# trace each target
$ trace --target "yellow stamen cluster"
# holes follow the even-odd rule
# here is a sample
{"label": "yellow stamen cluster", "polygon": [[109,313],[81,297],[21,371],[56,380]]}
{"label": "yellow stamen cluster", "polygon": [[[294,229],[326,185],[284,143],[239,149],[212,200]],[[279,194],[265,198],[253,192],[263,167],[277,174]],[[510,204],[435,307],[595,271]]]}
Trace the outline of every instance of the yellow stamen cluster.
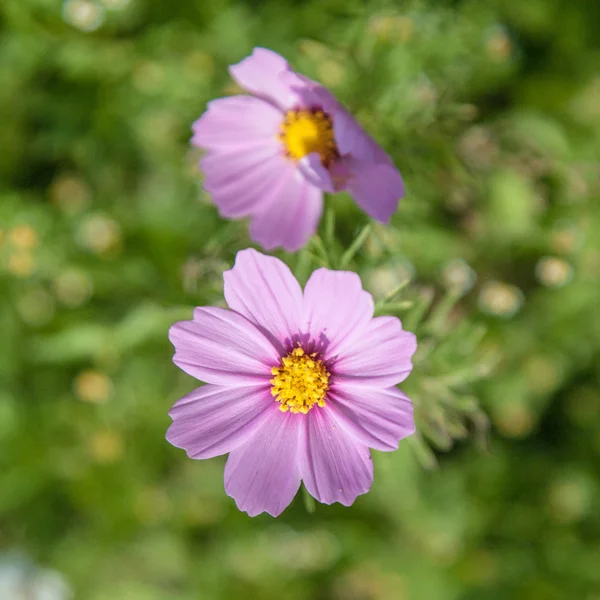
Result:
{"label": "yellow stamen cluster", "polygon": [[324,167],[328,167],[338,156],[332,121],[328,114],[320,110],[303,109],[287,111],[278,137],[284,145],[287,155],[294,160],[299,160],[310,153],[317,152]]}
{"label": "yellow stamen cluster", "polygon": [[269,381],[272,385],[271,392],[277,401],[281,404],[279,408],[283,412],[301,413],[306,414],[315,404],[321,407],[325,406],[325,396],[329,386],[329,373],[324,364],[315,353],[307,355],[302,348],[298,347],[282,359],[281,366],[271,368],[274,378]]}

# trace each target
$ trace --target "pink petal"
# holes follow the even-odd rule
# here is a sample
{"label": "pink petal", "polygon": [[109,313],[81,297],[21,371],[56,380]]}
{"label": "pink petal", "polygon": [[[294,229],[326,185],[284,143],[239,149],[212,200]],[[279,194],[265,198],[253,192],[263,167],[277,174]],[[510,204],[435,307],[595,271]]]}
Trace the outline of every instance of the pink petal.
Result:
{"label": "pink petal", "polygon": [[276,186],[282,170],[289,166],[289,162],[283,157],[281,143],[276,136],[283,118],[279,111],[263,100],[247,96],[236,96],[215,101],[209,104],[209,109],[194,125],[195,134],[192,143],[207,149],[208,153],[201,159],[200,166],[204,174],[204,187],[209,192],[221,215],[228,218],[238,218],[248,216],[258,210],[266,191]]}
{"label": "pink petal", "polygon": [[284,109],[289,108],[296,102],[297,98],[288,84],[286,84],[282,76],[290,70],[289,65],[285,59],[273,51],[259,47],[254,49],[252,54],[235,65],[230,66],[229,70],[232,76],[239,85],[250,93],[266,99]]}
{"label": "pink petal", "polygon": [[388,222],[396,210],[400,199],[404,196],[404,184],[401,176],[388,155],[343,107],[339,107],[333,114],[334,132],[339,153],[342,157],[335,166],[340,175],[339,177],[333,176],[336,183],[336,189],[347,188],[353,196],[359,206],[371,217],[382,222]]}
{"label": "pink petal", "polygon": [[232,76],[240,86],[251,93],[272,103],[283,110],[289,110],[299,106],[306,107],[318,107],[328,112],[333,112],[339,105],[336,99],[326,88],[304,76],[293,71],[285,59],[271,50],[256,47],[251,55],[229,69]]}
{"label": "pink petal", "polygon": [[330,115],[340,108],[339,103],[333,95],[327,88],[303,75],[297,73],[290,69],[279,76],[283,82],[292,92],[294,96],[291,107],[305,107],[320,108]]}
{"label": "pink petal", "polygon": [[268,383],[272,366],[279,363],[280,355],[266,337],[246,318],[234,312],[215,307],[195,308],[193,321],[182,321],[174,324],[169,331],[169,338],[175,347],[174,363],[187,373],[205,382],[229,386]]}
{"label": "pink petal", "polygon": [[210,194],[221,215],[228,218],[238,218],[260,213],[269,197],[276,192],[282,181],[282,175],[289,167],[288,162],[280,153],[280,149],[274,142],[250,152],[244,149],[235,151],[210,153],[201,159],[201,167],[204,172],[204,187]]}
{"label": "pink petal", "polygon": [[273,141],[276,137],[283,120],[283,116],[281,112],[270,104],[258,98],[240,95],[218,99],[208,103],[207,111],[193,124],[193,136],[191,142],[195,146],[210,150],[218,149],[245,148],[249,151],[254,147]]}
{"label": "pink petal", "polygon": [[402,176],[392,163],[380,163],[376,164],[347,159],[345,163],[351,173],[350,178],[347,183],[347,188],[359,206],[371,217],[386,224],[396,211],[400,200],[404,195],[404,185]]}
{"label": "pink petal", "polygon": [[345,164],[346,159],[342,158],[334,162],[329,168],[329,172],[336,192],[342,191],[346,190],[348,181],[352,175],[352,174]]}
{"label": "pink petal", "polygon": [[351,340],[332,367],[336,381],[341,386],[357,386],[375,388],[390,387],[395,385],[406,378],[412,370],[411,358],[417,347],[415,335],[402,329],[401,321],[395,317],[381,316],[371,320],[367,327],[363,329],[361,335]]}
{"label": "pink petal", "polygon": [[331,193],[335,191],[333,182],[330,173],[322,164],[319,154],[315,152],[307,155],[298,162],[298,169],[307,182],[323,191]]}
{"label": "pink petal", "polygon": [[360,338],[363,330],[372,317],[374,308],[372,296],[362,289],[361,281],[357,273],[342,271],[333,271],[321,268],[313,272],[305,287],[304,294],[304,331],[315,344],[315,350],[323,353],[326,359],[333,359],[338,353],[342,353],[345,347],[354,338]]}
{"label": "pink petal", "polygon": [[167,432],[166,438],[172,445],[185,450],[190,458],[199,459],[211,458],[231,451],[247,440],[259,430],[267,415],[266,409],[272,406],[273,400],[268,385],[259,387],[253,386],[237,388],[226,388],[208,384],[195,390],[178,401],[169,412],[173,422]]}
{"label": "pink petal", "polygon": [[386,162],[386,154],[370,135],[368,135],[360,125],[348,111],[340,105],[333,114],[333,124],[337,148],[341,156],[351,156],[363,162]]}
{"label": "pink petal", "polygon": [[275,257],[263,255],[252,248],[238,252],[233,269],[224,272],[224,295],[229,307],[244,316],[256,325],[281,350],[293,344],[294,337],[298,334],[302,311],[302,289],[287,265]]}
{"label": "pink petal", "polygon": [[330,390],[328,394],[328,408],[340,425],[358,441],[367,446],[378,450],[387,451],[397,450],[400,440],[414,433],[415,429],[413,414],[413,406],[409,398],[396,387],[381,389],[350,388],[346,389],[337,385],[335,390]]}
{"label": "pink petal", "polygon": [[271,409],[269,409],[267,419],[253,437],[230,454],[225,469],[225,489],[227,494],[236,500],[237,507],[252,516],[265,512],[277,517],[291,502],[300,487],[300,475],[298,463],[298,450],[299,430],[303,415],[281,412],[274,401]]}
{"label": "pink petal", "polygon": [[264,201],[260,206],[260,210],[253,214],[253,218],[250,228],[250,234],[252,239],[259,243],[267,250],[281,247],[290,252],[296,251],[307,243],[308,239],[315,233],[322,213],[322,192],[305,181],[291,161],[287,161],[288,165],[277,184],[265,194]]}
{"label": "pink petal", "polygon": [[309,493],[319,501],[328,504],[339,502],[347,506],[351,505],[358,495],[365,493],[370,489],[373,479],[373,465],[369,450],[366,446],[354,440],[336,421],[329,413],[328,407],[311,409],[305,419],[301,437],[300,464],[302,478]]}

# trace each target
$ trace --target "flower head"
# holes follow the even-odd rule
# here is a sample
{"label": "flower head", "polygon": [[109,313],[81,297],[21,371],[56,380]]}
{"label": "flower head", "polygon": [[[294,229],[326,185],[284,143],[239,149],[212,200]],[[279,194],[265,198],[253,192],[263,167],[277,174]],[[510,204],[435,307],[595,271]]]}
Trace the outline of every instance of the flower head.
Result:
{"label": "flower head", "polygon": [[193,320],[176,323],[169,332],[175,348],[174,362],[185,372],[207,383],[178,401],[169,412],[173,422],[166,435],[170,443],[185,450],[191,458],[204,459],[230,453],[225,468],[225,490],[251,517],[265,511],[277,517],[293,499],[302,480],[310,494],[322,503],[351,505],[357,496],[368,491],[373,481],[373,467],[369,448],[385,451],[397,450],[399,440],[414,432],[413,408],[409,399],[395,386],[410,374],[416,343],[414,334],[404,331],[397,317],[373,317],[373,301],[355,273],[320,269],[313,273],[303,291],[285,263],[249,248],[238,253],[234,267],[224,274],[225,297],[230,310],[213,307],[196,307]]}
{"label": "flower head", "polygon": [[207,151],[201,162],[205,186],[223,217],[234,219],[250,217],[250,236],[267,250],[280,246],[291,252],[300,248],[316,230],[322,212],[323,192],[349,191],[363,210],[370,216],[382,222],[388,222],[404,192],[402,177],[387,154],[358,124],[326,88],[292,70],[284,58],[269,49],[255,48],[251,56],[230,67],[231,76],[251,95],[238,95],[209,102],[207,111],[194,123],[192,144]]}

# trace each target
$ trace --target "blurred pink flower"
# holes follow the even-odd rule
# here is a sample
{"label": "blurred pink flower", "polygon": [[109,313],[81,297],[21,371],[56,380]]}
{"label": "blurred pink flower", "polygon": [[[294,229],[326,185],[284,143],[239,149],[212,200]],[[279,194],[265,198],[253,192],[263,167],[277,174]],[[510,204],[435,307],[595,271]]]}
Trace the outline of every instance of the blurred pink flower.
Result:
{"label": "blurred pink flower", "polygon": [[204,184],[222,216],[231,219],[250,218],[250,236],[268,250],[280,246],[289,251],[298,250],[315,233],[322,213],[323,192],[349,191],[363,210],[377,221],[388,222],[404,192],[403,179],[389,156],[359,125],[326,88],[292,70],[284,58],[269,49],[255,48],[251,56],[230,67],[231,74],[238,84],[252,95],[238,95],[209,102],[207,111],[193,124],[192,144],[207,151],[200,164],[204,174]]}
{"label": "blurred pink flower", "polygon": [[279,260],[250,249],[239,252],[234,267],[224,274],[224,293],[230,310],[213,307],[196,307],[193,320],[173,324],[169,335],[175,347],[174,361],[183,371],[207,383],[178,401],[169,412],[173,422],[167,433],[168,442],[185,450],[190,458],[205,459],[229,453],[225,469],[225,490],[250,517],[265,512],[277,516],[290,504],[303,481],[309,493],[322,503],[351,505],[357,496],[370,490],[373,478],[373,466],[369,448],[385,451],[397,450],[399,440],[415,432],[412,403],[395,385],[410,374],[416,343],[414,334],[404,331],[398,318],[385,316],[373,318],[373,300],[355,273],[322,269],[314,271],[303,291],[287,266]]}

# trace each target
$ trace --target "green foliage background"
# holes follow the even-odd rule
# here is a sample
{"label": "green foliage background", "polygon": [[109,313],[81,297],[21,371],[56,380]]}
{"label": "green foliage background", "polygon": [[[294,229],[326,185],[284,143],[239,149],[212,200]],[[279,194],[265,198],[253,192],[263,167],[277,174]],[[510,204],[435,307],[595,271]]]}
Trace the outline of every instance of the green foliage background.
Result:
{"label": "green foliage background", "polygon": [[[598,209],[600,164],[600,4],[580,0],[428,1],[328,0],[104,1],[3,0],[0,9],[0,540],[2,565],[23,556],[38,567],[59,570],[80,600],[246,599],[551,600],[600,598],[600,394],[600,213]],[[302,71],[332,88],[392,155],[405,176],[408,192],[390,228],[373,228],[349,262],[380,301],[410,275],[411,282],[379,310],[399,314],[422,342],[406,390],[415,400],[420,433],[393,454],[375,453],[376,476],[372,491],[349,508],[318,505],[311,514],[299,496],[279,519],[246,517],[222,491],[223,459],[195,462],[165,442],[169,406],[196,384],[172,365],[167,330],[172,321],[190,317],[190,306],[222,303],[222,272],[249,242],[244,224],[221,221],[202,190],[195,152],[189,149],[190,126],[210,99],[236,91],[225,68],[248,54],[256,44],[275,49]],[[347,196],[332,197],[320,239],[299,255],[281,255],[303,279],[321,262],[335,266],[367,221]]]}

